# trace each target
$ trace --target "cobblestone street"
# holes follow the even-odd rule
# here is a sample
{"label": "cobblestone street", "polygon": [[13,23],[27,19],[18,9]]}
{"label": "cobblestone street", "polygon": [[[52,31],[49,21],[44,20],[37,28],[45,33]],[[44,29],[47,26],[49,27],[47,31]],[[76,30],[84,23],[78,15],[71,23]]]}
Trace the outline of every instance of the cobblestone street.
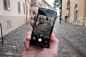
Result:
{"label": "cobblestone street", "polygon": [[[42,37],[49,38],[49,36],[51,29],[50,30],[51,26],[51,25],[47,23],[42,23],[44,24],[40,24],[36,26],[35,25],[34,31],[34,35],[38,34],[38,33],[42,35]],[[46,32],[47,32],[47,33],[46,34]]]}
{"label": "cobblestone street", "polygon": [[[59,22],[57,19],[56,21],[53,32],[54,32],[55,36],[59,39],[60,42],[58,54],[58,57],[82,57],[80,56],[72,49],[70,45],[68,45],[66,41],[63,39],[62,38],[59,34],[59,33],[68,40],[71,42],[69,43],[71,43],[85,55],[86,55],[86,28],[74,25],[66,22],[66,23],[62,21],[62,24],[59,24]],[[4,46],[1,46],[1,38],[0,41],[0,57],[22,57],[24,49],[24,45],[23,42],[26,36],[27,32],[32,31],[32,29],[29,23],[26,24],[16,29],[9,33],[5,36],[4,37]]]}
{"label": "cobblestone street", "polygon": [[66,22],[62,22],[62,24],[57,24],[58,22],[55,23],[58,25],[55,26],[55,30],[59,31],[57,32],[59,33],[64,37],[78,49],[86,56],[86,28],[84,27],[79,26],[71,24],[67,22],[65,23]]}

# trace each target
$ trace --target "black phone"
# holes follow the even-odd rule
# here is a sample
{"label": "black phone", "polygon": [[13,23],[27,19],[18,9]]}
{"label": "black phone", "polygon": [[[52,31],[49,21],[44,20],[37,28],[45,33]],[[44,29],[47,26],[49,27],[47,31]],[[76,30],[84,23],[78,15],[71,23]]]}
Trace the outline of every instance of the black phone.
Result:
{"label": "black phone", "polygon": [[43,8],[39,8],[37,18],[35,19],[35,23],[33,29],[30,42],[30,45],[36,46],[42,48],[49,48],[50,38],[51,34],[53,30],[54,24],[57,16],[57,12],[53,10]]}

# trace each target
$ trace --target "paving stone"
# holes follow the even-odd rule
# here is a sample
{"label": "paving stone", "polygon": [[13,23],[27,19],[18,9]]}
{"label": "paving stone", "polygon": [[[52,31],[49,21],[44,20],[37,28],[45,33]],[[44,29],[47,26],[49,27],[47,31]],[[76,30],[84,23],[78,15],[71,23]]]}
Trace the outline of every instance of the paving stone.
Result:
{"label": "paving stone", "polygon": [[6,52],[12,52],[14,50],[9,50]]}
{"label": "paving stone", "polygon": [[70,55],[70,57],[78,57],[75,55]]}
{"label": "paving stone", "polygon": [[0,57],[8,57],[5,55],[0,55]]}
{"label": "paving stone", "polygon": [[21,57],[19,56],[12,56],[15,57]]}
{"label": "paving stone", "polygon": [[14,57],[12,56],[7,56],[10,57]]}
{"label": "paving stone", "polygon": [[20,56],[20,53],[14,53],[14,56]]}
{"label": "paving stone", "polygon": [[23,55],[23,52],[20,54]]}
{"label": "paving stone", "polygon": [[61,50],[65,52],[67,50],[63,49]]}
{"label": "paving stone", "polygon": [[2,51],[6,51],[5,52],[9,49],[5,49]]}
{"label": "paving stone", "polygon": [[14,48],[17,46],[12,46]]}
{"label": "paving stone", "polygon": [[1,52],[0,54],[6,54],[6,52]]}
{"label": "paving stone", "polygon": [[63,57],[69,57],[69,55],[67,54],[62,54]]}
{"label": "paving stone", "polygon": [[13,52],[7,52],[6,55],[13,55]]}

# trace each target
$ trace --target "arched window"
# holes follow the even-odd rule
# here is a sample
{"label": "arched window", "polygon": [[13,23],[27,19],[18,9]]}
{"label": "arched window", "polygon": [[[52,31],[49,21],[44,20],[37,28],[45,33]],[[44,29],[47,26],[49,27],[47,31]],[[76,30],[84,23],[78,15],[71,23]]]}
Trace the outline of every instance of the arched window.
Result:
{"label": "arched window", "polygon": [[74,10],[74,23],[77,19],[78,15],[78,5],[76,3]]}
{"label": "arched window", "polygon": [[66,15],[68,16],[68,21],[70,17],[70,0],[68,0],[67,5]]}

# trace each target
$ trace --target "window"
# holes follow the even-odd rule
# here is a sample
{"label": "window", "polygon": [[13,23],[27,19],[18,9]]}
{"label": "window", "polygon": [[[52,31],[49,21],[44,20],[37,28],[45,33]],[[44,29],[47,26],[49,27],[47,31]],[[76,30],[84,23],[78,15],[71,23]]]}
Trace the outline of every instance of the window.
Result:
{"label": "window", "polygon": [[32,6],[36,6],[36,0],[31,0],[31,4]]}
{"label": "window", "polygon": [[6,20],[6,27],[7,29],[12,28],[11,20]]}
{"label": "window", "polygon": [[10,10],[10,0],[3,0],[4,8],[4,10]]}
{"label": "window", "polygon": [[11,25],[11,21],[7,21],[7,27],[10,27]]}
{"label": "window", "polygon": [[33,11],[34,16],[35,15],[35,11]]}
{"label": "window", "polygon": [[18,13],[20,13],[20,0],[18,0]]}
{"label": "window", "polygon": [[23,7],[24,13],[25,15],[25,4],[23,2]]}

